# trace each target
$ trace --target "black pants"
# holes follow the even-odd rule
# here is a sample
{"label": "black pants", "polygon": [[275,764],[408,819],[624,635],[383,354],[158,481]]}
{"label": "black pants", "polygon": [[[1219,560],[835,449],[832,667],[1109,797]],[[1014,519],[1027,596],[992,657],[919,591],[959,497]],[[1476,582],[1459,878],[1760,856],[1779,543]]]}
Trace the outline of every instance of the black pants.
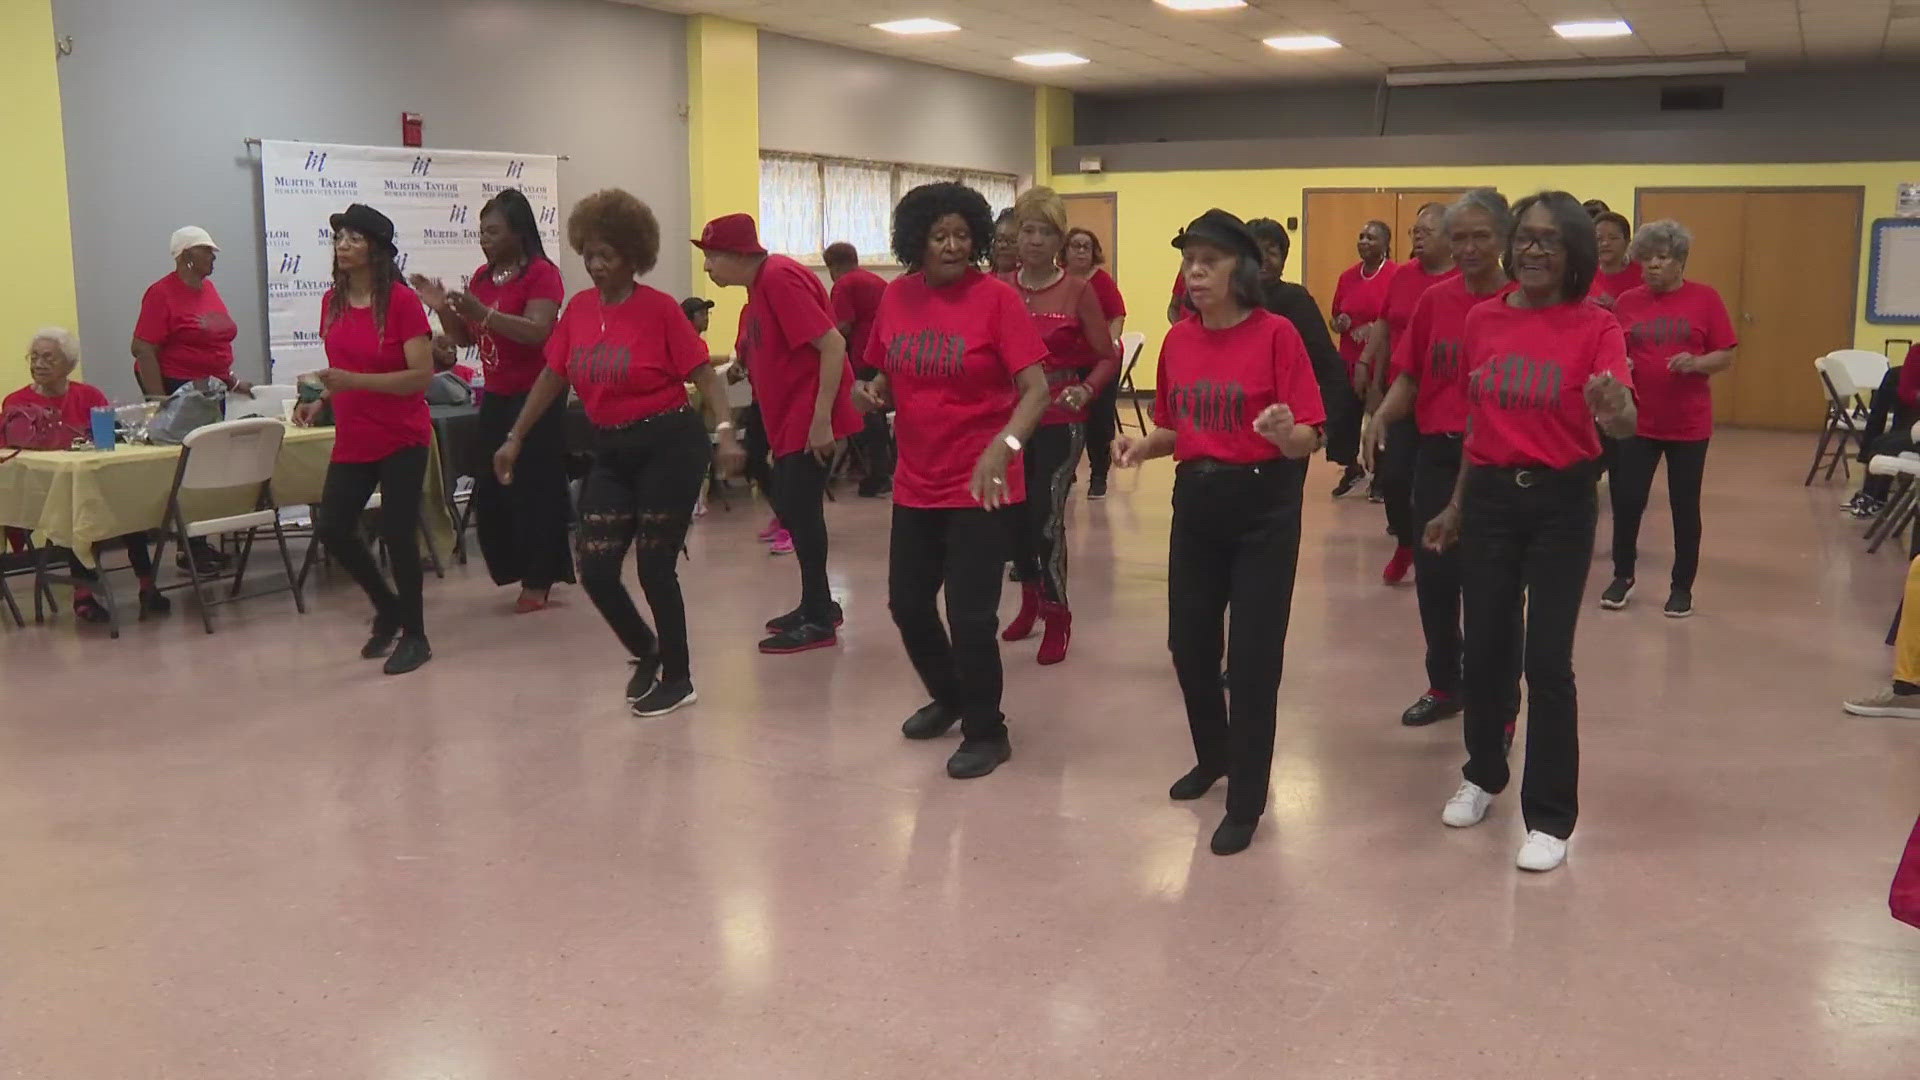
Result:
{"label": "black pants", "polygon": [[1324,427],[1327,460],[1349,467],[1358,461],[1360,431],[1359,427],[1364,409],[1350,382],[1344,379],[1337,384],[1322,384],[1322,394],[1327,403],[1327,421]]}
{"label": "black pants", "polygon": [[866,462],[866,473],[860,486],[864,490],[878,490],[891,482],[894,468],[895,447],[891,427],[884,412],[876,411],[865,415],[862,431],[853,437]]}
{"label": "black pants", "polygon": [[1065,605],[1067,568],[1066,516],[1068,495],[1085,443],[1085,427],[1078,423],[1048,425],[1037,428],[1023,451],[1027,502],[1023,505],[1024,520],[1015,535],[1014,561],[1022,582],[1040,582],[1046,600]]}
{"label": "black pants", "polygon": [[[345,568],[370,599],[381,624],[408,634],[424,635],[422,560],[417,533],[421,525],[421,508],[430,447],[424,446],[405,447],[378,461],[362,463],[332,462],[326,473],[315,529],[333,558]],[[359,519],[376,487],[382,494],[380,525],[393,581],[390,587],[360,536]]]}
{"label": "black pants", "polygon": [[1658,440],[1638,436],[1618,441],[1618,454],[1609,492],[1613,516],[1613,557],[1615,578],[1633,579],[1636,571],[1638,534],[1656,470],[1662,456],[1667,460],[1669,500],[1674,532],[1674,556],[1671,583],[1673,589],[1691,591],[1697,574],[1702,534],[1701,493],[1709,440],[1685,441]]}
{"label": "black pants", "polygon": [[830,622],[832,600],[827,572],[829,541],[824,515],[824,497],[829,468],[807,450],[778,457],[773,466],[772,502],[782,526],[791,535],[795,556],[800,568],[802,589],[801,606],[811,616]]}
{"label": "black pants", "polygon": [[1098,481],[1108,478],[1111,469],[1112,445],[1118,432],[1118,378],[1110,382],[1090,406],[1085,426],[1086,451],[1090,479]]}
{"label": "black pants", "polygon": [[770,444],[759,405],[755,403],[743,408],[740,415],[740,439],[747,458],[744,468],[744,475],[750,482],[759,486],[764,496],[772,503],[773,476],[770,458]]}
{"label": "black pants", "polygon": [[[1457,701],[1461,691],[1462,638],[1461,633],[1461,580],[1459,544],[1444,552],[1434,552],[1418,541],[1414,546],[1415,582],[1418,606],[1426,645],[1426,669],[1430,689]],[[1461,436],[1434,434],[1419,437],[1412,493],[1412,528],[1416,536],[1451,502],[1463,453]]]}
{"label": "black pants", "polygon": [[1573,649],[1592,553],[1597,516],[1596,463],[1556,472],[1474,468],[1465,491],[1460,545],[1465,629],[1464,694],[1467,760],[1463,777],[1492,794],[1504,790],[1510,779],[1504,734],[1521,676],[1525,675],[1528,707],[1526,755],[1521,798],[1526,827],[1564,839],[1572,834],[1578,813],[1579,750]]}
{"label": "black pants", "polygon": [[1897,395],[1901,369],[1891,367],[1870,396],[1869,411],[1861,430],[1858,461],[1864,464],[1872,457],[1871,446],[1888,431],[1890,420],[1893,428],[1911,427],[1915,417],[1902,408]]}
{"label": "black pants", "polygon": [[[997,638],[999,602],[1012,522],[1007,520],[1018,508],[990,512],[981,508],[925,509],[895,505],[893,509],[889,569],[889,606],[908,656],[933,701],[959,713],[966,740],[1003,737],[1007,730],[1001,708],[1003,673]],[[946,619],[942,624],[936,598],[945,589]]]}
{"label": "black pants", "polygon": [[1384,502],[1389,530],[1400,546],[1417,547],[1420,541],[1420,527],[1415,524],[1412,503],[1413,479],[1419,445],[1419,433],[1414,419],[1406,418],[1389,426],[1386,443],[1376,462],[1376,486]]}
{"label": "black pants", "polygon": [[[616,429],[594,429],[594,461],[580,497],[579,567],[582,587],[631,657],[646,658],[658,652],[663,683],[690,679],[690,658],[685,607],[676,568],[708,464],[710,443],[704,426],[692,409],[680,409]],[[629,547],[637,547],[638,578],[657,627],[657,635],[640,614],[620,577]]]}
{"label": "black pants", "polygon": [[[139,580],[144,583],[153,581],[155,572],[148,540],[148,533],[131,533],[118,538],[110,543],[123,543],[127,554],[129,565]],[[55,547],[48,551],[49,559],[64,556],[74,578],[90,581],[98,579],[97,569],[86,567],[71,549]]]}
{"label": "black pants", "polygon": [[[571,512],[567,484],[564,402],[557,402],[525,432],[511,485],[501,485],[490,468],[482,468],[474,480],[473,503],[479,547],[495,585],[519,583],[529,590],[542,591],[557,583],[575,581],[567,530]],[[528,396],[487,393],[480,398],[478,435],[485,460],[489,462],[520,414]]]}
{"label": "black pants", "polygon": [[[1912,437],[1912,422],[1903,417],[1889,431],[1868,443],[1866,452],[1862,454],[1862,461],[1870,461],[1873,456],[1880,455],[1892,456],[1916,450],[1916,445]],[[1875,499],[1884,501],[1890,494],[1894,478],[1890,476],[1869,474],[1862,482],[1861,493]]]}
{"label": "black pants", "polygon": [[[1255,468],[1207,469],[1211,462],[1182,464],[1175,482],[1169,557],[1169,645],[1183,695],[1198,766],[1228,777],[1227,813],[1242,820],[1259,817],[1267,805],[1277,708],[1300,539],[1305,462],[1274,461]],[[1222,657],[1227,661],[1229,688],[1221,688]]]}

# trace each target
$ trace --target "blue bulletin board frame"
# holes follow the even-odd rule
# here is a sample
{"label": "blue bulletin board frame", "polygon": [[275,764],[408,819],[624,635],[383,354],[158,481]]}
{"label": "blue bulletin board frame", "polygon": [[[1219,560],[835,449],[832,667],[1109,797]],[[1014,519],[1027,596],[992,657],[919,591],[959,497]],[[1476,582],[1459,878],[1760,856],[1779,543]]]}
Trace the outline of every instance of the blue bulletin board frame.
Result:
{"label": "blue bulletin board frame", "polygon": [[1891,234],[1901,230],[1920,229],[1920,218],[1884,218],[1873,221],[1868,272],[1866,318],[1867,322],[1881,324],[1920,325],[1920,308],[1898,311],[1883,311],[1880,290],[1880,275],[1884,246]]}

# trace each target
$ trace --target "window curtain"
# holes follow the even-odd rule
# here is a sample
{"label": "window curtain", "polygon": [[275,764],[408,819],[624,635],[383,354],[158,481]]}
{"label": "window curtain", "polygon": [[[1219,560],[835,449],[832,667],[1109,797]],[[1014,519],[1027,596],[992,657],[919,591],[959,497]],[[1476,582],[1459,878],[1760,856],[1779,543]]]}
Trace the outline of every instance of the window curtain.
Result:
{"label": "window curtain", "polygon": [[893,171],[890,166],[852,162],[828,161],[823,164],[825,242],[830,243],[843,241],[853,244],[864,261],[891,261],[889,237]]}
{"label": "window curtain", "polygon": [[979,192],[986,199],[992,212],[996,216],[1002,211],[1012,206],[1017,195],[1017,179],[1011,176],[996,174],[968,173],[962,176],[961,181]]}
{"label": "window curtain", "polygon": [[818,261],[823,247],[823,189],[820,163],[816,159],[764,153],[761,158],[760,213],[759,225],[762,242],[770,251],[804,260]]}

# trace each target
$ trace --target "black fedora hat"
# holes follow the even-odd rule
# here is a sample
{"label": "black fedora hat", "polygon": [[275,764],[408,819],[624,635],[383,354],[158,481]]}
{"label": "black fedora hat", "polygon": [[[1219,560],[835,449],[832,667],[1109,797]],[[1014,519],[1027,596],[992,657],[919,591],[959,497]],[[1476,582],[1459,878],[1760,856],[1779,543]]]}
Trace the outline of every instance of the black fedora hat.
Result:
{"label": "black fedora hat", "polygon": [[344,228],[351,229],[378,243],[390,252],[397,250],[394,240],[395,228],[392,221],[385,214],[363,203],[353,203],[345,211],[331,215],[329,224],[337,232]]}
{"label": "black fedora hat", "polygon": [[1226,250],[1239,252],[1258,261],[1262,257],[1259,244],[1244,222],[1238,216],[1214,207],[1192,221],[1171,241],[1174,248],[1184,248],[1188,243],[1197,241],[1208,243]]}

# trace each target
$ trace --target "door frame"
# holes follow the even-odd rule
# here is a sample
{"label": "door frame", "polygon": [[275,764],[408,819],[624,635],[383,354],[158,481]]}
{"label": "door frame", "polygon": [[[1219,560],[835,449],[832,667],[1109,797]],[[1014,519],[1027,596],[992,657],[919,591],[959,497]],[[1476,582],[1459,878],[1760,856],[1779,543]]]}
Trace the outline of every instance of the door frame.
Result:
{"label": "door frame", "polygon": [[1105,259],[1104,266],[1117,281],[1118,254],[1120,246],[1120,218],[1117,205],[1117,192],[1078,192],[1060,194],[1063,203],[1074,201],[1091,201],[1108,203],[1110,210],[1110,216],[1113,223],[1113,235],[1108,239],[1107,248],[1103,253]]}
{"label": "door frame", "polygon": [[1643,194],[1729,194],[1733,193],[1794,194],[1850,194],[1855,196],[1856,208],[1853,250],[1850,311],[1857,327],[1863,318],[1860,290],[1860,264],[1865,236],[1865,185],[1746,185],[1707,185],[1703,186],[1665,185],[1635,186],[1633,222],[1636,232],[1644,223],[1641,211]]}

